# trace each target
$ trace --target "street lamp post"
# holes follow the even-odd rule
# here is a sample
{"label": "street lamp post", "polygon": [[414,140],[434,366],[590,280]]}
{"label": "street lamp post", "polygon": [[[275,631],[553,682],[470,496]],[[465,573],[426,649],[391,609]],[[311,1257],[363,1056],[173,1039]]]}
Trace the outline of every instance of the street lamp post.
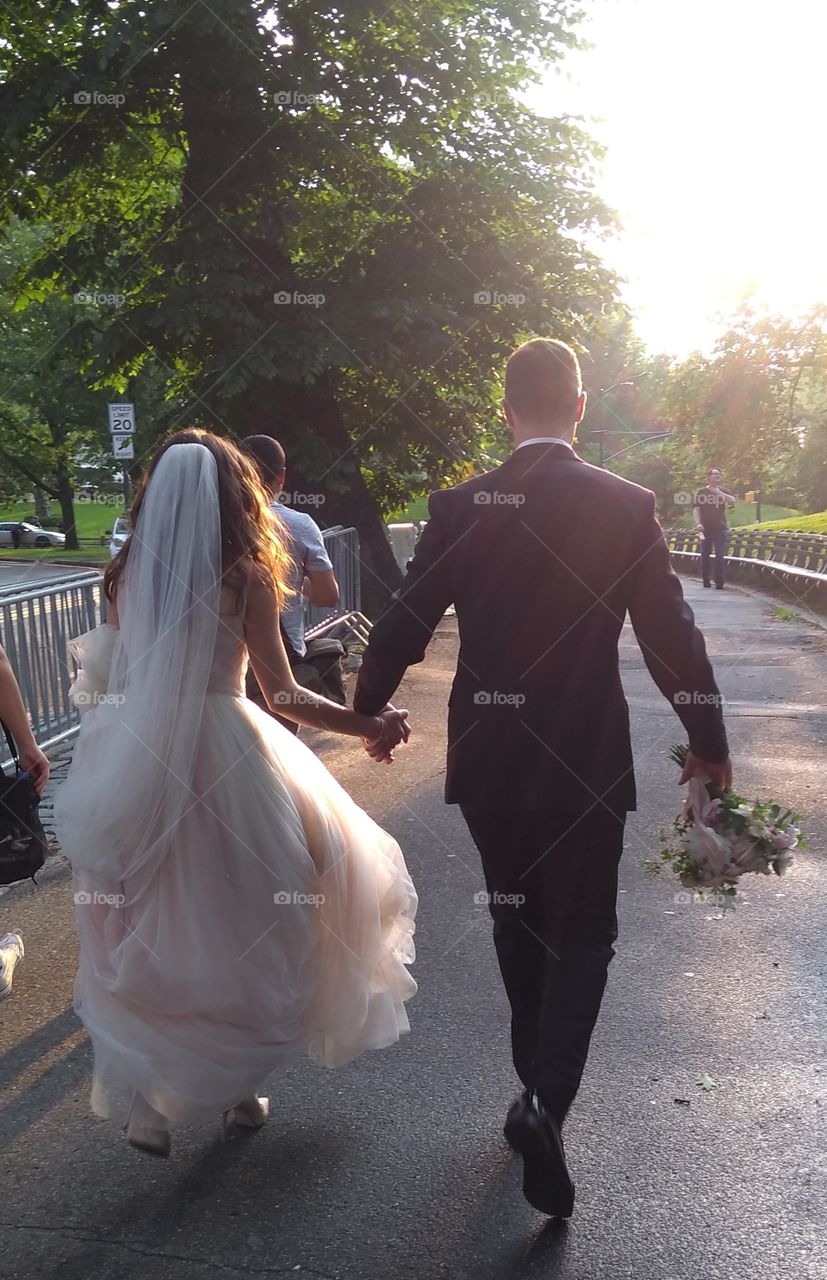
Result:
{"label": "street lamp post", "polygon": [[[601,391],[594,403],[588,403],[583,422],[590,412],[600,404],[611,391],[621,387],[633,386],[637,380],[648,375],[652,371],[645,369],[627,379],[622,380]],[[624,435],[635,434],[650,434],[624,431],[614,433],[602,428],[592,433],[598,437],[599,457],[599,466],[604,469],[605,462],[612,459],[604,459],[604,434],[620,434]]]}

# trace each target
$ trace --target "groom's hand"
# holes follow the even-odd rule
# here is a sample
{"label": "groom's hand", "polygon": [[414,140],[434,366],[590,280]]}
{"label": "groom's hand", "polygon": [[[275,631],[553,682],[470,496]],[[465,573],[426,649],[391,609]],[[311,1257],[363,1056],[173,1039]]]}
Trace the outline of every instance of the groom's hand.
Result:
{"label": "groom's hand", "polygon": [[730,790],[732,786],[732,765],[729,756],[724,762],[712,762],[701,759],[690,751],[687,756],[679,781],[679,785],[686,783],[694,776],[708,778],[722,791]]}
{"label": "groom's hand", "polygon": [[363,739],[363,744],[368,754],[378,762],[393,762],[393,750],[398,744],[409,740],[411,731],[407,718],[408,714],[407,710],[398,710],[389,703],[378,716],[382,726],[380,734],[373,740]]}

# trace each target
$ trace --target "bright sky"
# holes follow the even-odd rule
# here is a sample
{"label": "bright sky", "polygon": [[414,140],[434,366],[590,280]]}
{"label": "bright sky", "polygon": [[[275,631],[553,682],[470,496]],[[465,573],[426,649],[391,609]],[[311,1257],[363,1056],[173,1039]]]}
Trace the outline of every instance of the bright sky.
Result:
{"label": "bright sky", "polygon": [[567,58],[566,67],[529,96],[533,106],[545,114],[569,113],[594,118],[589,131],[607,146],[599,191],[621,217],[624,232],[601,250],[605,260],[628,279],[624,297],[637,315],[637,330],[650,349],[683,356],[695,348],[708,349],[741,299],[747,296],[782,313],[827,301],[827,167],[825,89],[827,66],[827,4],[818,0],[582,0],[589,17],[581,32],[595,47]]}

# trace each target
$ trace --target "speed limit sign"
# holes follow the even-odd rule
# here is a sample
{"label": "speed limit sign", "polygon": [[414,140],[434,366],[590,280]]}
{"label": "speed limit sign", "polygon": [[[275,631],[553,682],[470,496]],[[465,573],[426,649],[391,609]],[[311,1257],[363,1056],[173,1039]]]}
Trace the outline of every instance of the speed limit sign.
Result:
{"label": "speed limit sign", "polygon": [[129,403],[108,404],[109,428],[110,432],[113,436],[120,435],[133,435],[135,431],[135,413],[134,404]]}

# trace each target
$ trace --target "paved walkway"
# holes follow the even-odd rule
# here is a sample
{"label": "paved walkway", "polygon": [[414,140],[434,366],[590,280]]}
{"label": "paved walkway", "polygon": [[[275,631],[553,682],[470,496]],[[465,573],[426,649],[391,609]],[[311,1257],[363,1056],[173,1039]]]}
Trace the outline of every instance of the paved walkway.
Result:
{"label": "paved walkway", "polygon": [[[455,623],[444,620],[425,663],[407,677],[403,696],[414,718],[415,738],[392,768],[376,768],[349,742],[325,739],[318,749],[340,780],[400,840],[421,893],[413,1032],[402,1045],[335,1073],[296,1067],[273,1091],[273,1117],[264,1131],[219,1144],[217,1128],[183,1132],[168,1163],[141,1156],[88,1111],[89,1047],[70,1007],[76,955],[66,870],[55,863],[38,890],[18,889],[0,901],[0,931],[19,923],[28,949],[11,998],[0,1006],[3,1170],[0,1216],[4,1280],[34,1276],[67,1280],[193,1280],[294,1274],[357,1280],[491,1280],[495,1277],[553,1277],[574,1280],[823,1280],[827,1271],[827,878],[825,796],[827,634],[803,622],[775,620],[773,602],[735,590],[710,594],[690,581],[686,587],[704,627],[726,699],[737,786],[747,794],[770,793],[808,813],[812,844],[785,880],[756,882],[733,918],[720,920],[708,908],[675,904],[671,884],[645,875],[639,862],[656,847],[658,827],[673,817],[679,794],[666,752],[681,728],[650,682],[631,632],[623,634],[623,664],[636,744],[641,808],[630,821],[620,900],[621,938],[583,1090],[568,1125],[567,1146],[578,1189],[577,1213],[566,1229],[548,1225],[525,1204],[499,1126],[515,1086],[508,1055],[507,1019],[485,912],[473,899],[483,883],[474,851],[457,812],[442,803],[445,707],[456,648]],[[717,1084],[707,1093],[695,1083],[702,1072]]]}

